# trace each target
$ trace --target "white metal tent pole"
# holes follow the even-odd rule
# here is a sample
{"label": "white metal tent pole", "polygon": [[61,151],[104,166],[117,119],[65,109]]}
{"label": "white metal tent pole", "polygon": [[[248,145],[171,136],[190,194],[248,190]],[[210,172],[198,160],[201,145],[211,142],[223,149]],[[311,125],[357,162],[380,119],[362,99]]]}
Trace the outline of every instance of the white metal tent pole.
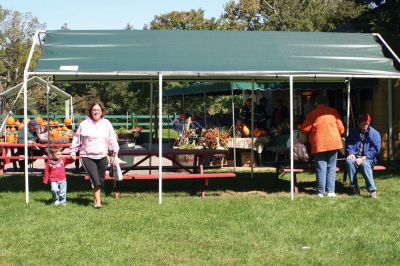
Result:
{"label": "white metal tent pole", "polygon": [[252,83],[251,100],[251,138],[251,145],[250,154],[251,172],[251,178],[253,178],[253,174],[254,154],[254,149],[253,151],[254,143],[254,79],[252,79]]}
{"label": "white metal tent pole", "polygon": [[24,132],[24,152],[25,156],[24,161],[24,166],[25,186],[25,197],[27,205],[29,202],[29,183],[28,162],[28,140],[27,135],[28,131],[27,112],[27,83],[28,75],[26,71],[24,74],[24,83],[23,88],[24,88],[23,92],[24,98],[23,96],[24,114],[24,128],[23,126]]}
{"label": "white metal tent pole", "polygon": [[166,97],[167,103],[167,113],[168,129],[168,141],[170,141],[170,130],[171,126],[170,119],[170,109],[169,98],[168,96]]}
{"label": "white metal tent pole", "polygon": [[[149,139],[149,144],[151,150],[152,148],[152,142],[153,124],[153,89],[154,91],[153,84],[153,78],[151,78],[150,85],[150,116]],[[150,157],[149,160],[149,165],[152,166],[152,157]],[[151,174],[151,168],[150,166],[149,174]]]}
{"label": "white metal tent pole", "polygon": [[294,141],[293,126],[293,115],[294,117],[293,111],[294,113],[293,106],[293,76],[290,76],[290,165],[291,169],[290,174],[290,181],[291,185],[290,188],[291,200],[294,200],[294,167],[293,148]]}
{"label": "white metal tent pole", "polygon": [[347,124],[346,129],[346,138],[349,134],[350,126],[350,106],[351,96],[350,98],[351,90],[351,85],[350,83],[351,79],[349,79],[347,83],[347,103],[346,124]]}
{"label": "white metal tent pole", "polygon": [[70,103],[70,112],[71,116],[70,117],[72,121],[72,129],[75,129],[74,120],[73,104],[73,101],[71,96]]}
{"label": "white metal tent pole", "polygon": [[159,138],[159,204],[162,204],[162,167],[163,163],[162,150],[162,75],[163,74],[159,73],[159,122],[158,120],[159,126],[159,134],[158,132]]}
{"label": "white metal tent pole", "polygon": [[[48,83],[47,84],[46,89],[47,87],[46,101],[46,105],[47,119],[48,121],[50,108],[49,103],[49,99],[50,87]],[[47,123],[47,133],[48,139],[47,144],[47,154],[50,155],[50,136],[49,123]]]}
{"label": "white metal tent pole", "polygon": [[235,115],[235,110],[233,94],[233,89],[231,86],[231,93],[232,111],[232,116],[233,134],[233,156],[234,170],[236,170],[236,132]]}
{"label": "white metal tent pole", "polygon": [[392,96],[393,84],[392,79],[389,79],[388,82],[388,150],[389,156],[388,156],[390,160],[393,160],[393,142],[392,144],[393,138],[393,120],[392,122],[393,117],[392,113],[393,109],[392,102]]}
{"label": "white metal tent pole", "polygon": [[28,162],[28,144],[27,133],[28,133],[27,129],[28,125],[27,120],[27,107],[28,103],[27,96],[27,83],[29,76],[29,68],[36,44],[38,43],[39,35],[39,31],[36,31],[34,36],[33,36],[31,49],[28,58],[24,71],[24,81],[23,88],[24,88],[23,92],[24,98],[23,97],[24,113],[24,152],[25,156],[24,160],[25,164],[24,170],[25,180],[25,194],[26,204],[30,203],[29,202],[29,183]]}

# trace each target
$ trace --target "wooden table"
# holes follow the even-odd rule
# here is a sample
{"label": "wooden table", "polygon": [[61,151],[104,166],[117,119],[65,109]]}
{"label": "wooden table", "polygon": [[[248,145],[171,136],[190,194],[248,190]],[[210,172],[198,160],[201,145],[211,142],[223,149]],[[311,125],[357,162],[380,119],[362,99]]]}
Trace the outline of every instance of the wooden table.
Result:
{"label": "wooden table", "polygon": [[[236,177],[236,174],[224,172],[222,173],[204,173],[204,158],[215,155],[226,155],[230,152],[228,150],[208,149],[164,149],[162,152],[162,157],[171,161],[174,165],[173,169],[182,169],[187,173],[167,173],[163,172],[162,177],[164,179],[202,179],[204,187],[208,186],[208,182],[209,178],[229,178]],[[151,157],[159,157],[159,150],[135,150],[124,150],[119,152],[119,155],[128,156],[130,155],[135,156],[145,156],[126,170],[123,171],[124,179],[147,180],[154,180],[159,178],[159,174],[136,174],[124,175],[129,171],[141,169],[146,169],[147,166],[139,167],[142,163]],[[194,159],[192,165],[184,165],[176,159],[175,155],[193,155]],[[201,189],[201,196],[205,195],[204,189]],[[154,169],[154,167],[150,167],[147,169]]]}
{"label": "wooden table", "polygon": [[[1,152],[0,161],[0,174],[4,174],[4,169],[6,164],[13,163],[14,168],[16,168],[16,162],[20,160],[24,160],[25,156],[18,153],[18,148],[23,148],[25,144],[11,143],[7,143],[3,142],[5,143],[0,143]],[[58,147],[63,149],[71,147],[71,143],[50,144],[30,143],[28,145],[28,149],[39,149],[43,150],[44,155],[38,156],[29,156],[28,159],[31,160],[43,159],[45,160],[49,158],[45,155],[45,151],[48,147],[52,148],[54,147]]]}

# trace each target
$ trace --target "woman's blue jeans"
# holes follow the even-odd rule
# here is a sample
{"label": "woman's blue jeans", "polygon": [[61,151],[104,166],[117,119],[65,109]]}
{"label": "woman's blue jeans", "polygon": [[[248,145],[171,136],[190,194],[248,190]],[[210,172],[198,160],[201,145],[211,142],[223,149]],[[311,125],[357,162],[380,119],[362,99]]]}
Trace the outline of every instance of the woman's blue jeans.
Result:
{"label": "woman's blue jeans", "polygon": [[377,190],[374,183],[372,165],[372,160],[366,160],[364,161],[359,165],[356,164],[355,160],[346,160],[347,173],[348,173],[351,185],[352,185],[358,188],[357,172],[359,168],[361,173],[365,180],[366,186],[369,192]]}
{"label": "woman's blue jeans", "polygon": [[317,183],[317,192],[322,194],[326,192],[329,193],[335,193],[336,170],[336,166],[338,150],[329,151],[317,153],[312,156],[315,162],[316,173]]}

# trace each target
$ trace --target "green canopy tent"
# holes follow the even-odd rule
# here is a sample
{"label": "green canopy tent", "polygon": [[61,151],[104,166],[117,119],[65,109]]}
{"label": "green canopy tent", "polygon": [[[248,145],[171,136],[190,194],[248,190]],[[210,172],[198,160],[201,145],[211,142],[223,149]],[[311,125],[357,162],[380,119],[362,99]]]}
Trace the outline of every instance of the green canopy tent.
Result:
{"label": "green canopy tent", "polygon": [[[180,31],[176,30],[162,31],[132,31],[94,30],[92,31],[49,31],[36,33],[30,54],[24,72],[24,115],[27,115],[26,83],[29,77],[36,75],[52,77],[53,81],[132,80],[147,80],[153,87],[153,80],[157,80],[159,88],[159,155],[161,159],[162,122],[161,118],[162,110],[163,80],[216,81],[243,81],[252,82],[252,92],[256,82],[290,82],[290,110],[293,110],[293,83],[308,81],[336,81],[341,82],[356,78],[400,79],[400,72],[393,66],[393,58],[398,65],[400,61],[379,34],[303,32],[271,32],[261,31],[257,32],[227,31]],[[37,45],[41,45],[42,55],[35,70],[29,69],[34,49]],[[162,203],[162,164],[159,168],[159,202]],[[25,179],[26,202],[29,203],[28,174],[26,170]],[[291,174],[291,198],[294,199],[293,170]],[[383,47],[388,51],[392,58],[385,57],[382,51]],[[291,150],[291,168],[293,168],[293,150]],[[293,126],[293,111],[289,118]],[[347,82],[348,90],[351,82]],[[293,134],[290,138],[293,144]]]}

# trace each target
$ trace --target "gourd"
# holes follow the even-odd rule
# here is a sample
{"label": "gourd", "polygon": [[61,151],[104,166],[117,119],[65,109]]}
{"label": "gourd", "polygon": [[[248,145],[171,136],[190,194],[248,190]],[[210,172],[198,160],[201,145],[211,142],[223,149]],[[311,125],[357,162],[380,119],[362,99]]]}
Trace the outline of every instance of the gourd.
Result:
{"label": "gourd", "polygon": [[15,139],[14,134],[8,134],[6,137],[6,141],[12,143],[16,142],[15,141]]}
{"label": "gourd", "polygon": [[65,118],[64,120],[64,124],[67,125],[71,125],[72,123],[72,119],[68,118]]}
{"label": "gourd", "polygon": [[38,124],[38,125],[42,125],[43,123],[43,118],[40,116],[36,117],[35,119]]}
{"label": "gourd", "polygon": [[250,134],[250,130],[249,129],[245,124],[242,129],[243,134],[246,136],[247,136]]}
{"label": "gourd", "polygon": [[14,125],[15,123],[15,119],[12,117],[8,117],[6,121],[7,125]]}

